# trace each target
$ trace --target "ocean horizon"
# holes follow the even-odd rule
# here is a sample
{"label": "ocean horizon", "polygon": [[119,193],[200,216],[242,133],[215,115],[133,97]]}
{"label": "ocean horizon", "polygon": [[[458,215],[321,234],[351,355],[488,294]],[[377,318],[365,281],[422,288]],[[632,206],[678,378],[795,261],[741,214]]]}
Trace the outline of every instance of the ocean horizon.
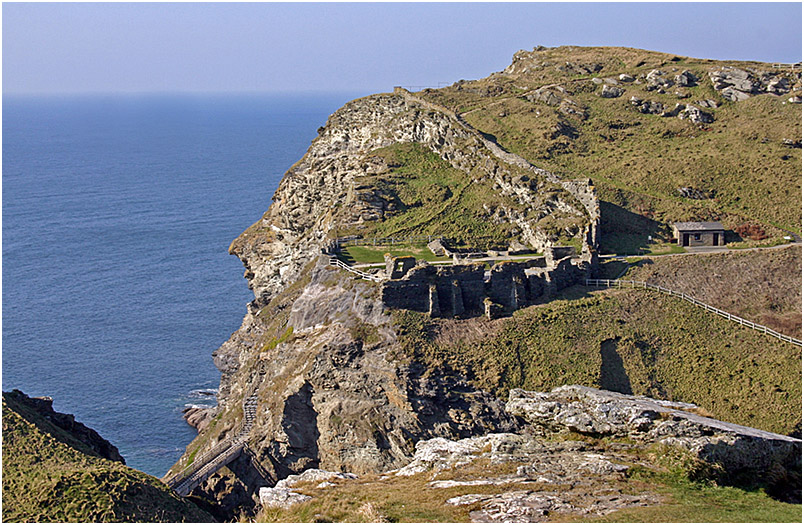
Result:
{"label": "ocean horizon", "polygon": [[360,94],[334,93],[278,94],[166,94],[31,95],[3,94],[3,289],[2,390],[19,389],[32,396],[52,396],[57,411],[69,413],[116,445],[130,466],[161,477],[197,434],[180,416],[187,405],[212,405],[220,377],[210,354],[238,328],[251,298],[240,261],[226,251],[232,240],[261,217],[287,168],[301,158],[331,113]]}

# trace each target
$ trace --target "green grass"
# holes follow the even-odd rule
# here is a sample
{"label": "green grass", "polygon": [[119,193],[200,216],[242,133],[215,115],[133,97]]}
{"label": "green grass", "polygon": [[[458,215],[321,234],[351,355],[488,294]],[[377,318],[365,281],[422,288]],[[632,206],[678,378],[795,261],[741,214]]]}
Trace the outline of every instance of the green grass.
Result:
{"label": "green grass", "polygon": [[719,419],[785,434],[790,433],[801,420],[801,355],[800,348],[737,325],[672,297],[642,290],[612,291],[592,294],[581,287],[571,301],[555,301],[546,306],[526,308],[515,313],[513,317],[486,325],[482,319],[469,319],[455,322],[467,324],[466,333],[481,331],[486,335],[468,340],[451,332],[440,338],[438,333],[449,324],[414,312],[398,311],[395,316],[403,352],[435,368],[444,367],[463,373],[479,387],[505,398],[510,387],[544,391],[567,383],[606,388],[601,382],[601,344],[613,339],[632,393],[695,403]]}
{"label": "green grass", "polygon": [[3,393],[3,496],[2,517],[5,522],[105,522],[113,521],[140,522],[212,521],[211,517],[192,504],[180,498],[157,479],[119,463],[100,458],[64,431],[53,425],[32,408],[9,393]]}
{"label": "green grass", "polygon": [[762,488],[745,488],[718,485],[706,479],[696,479],[691,470],[690,458],[680,451],[654,445],[653,454],[648,456],[648,460],[658,464],[658,468],[633,467],[629,473],[629,482],[649,484],[665,500],[661,505],[620,510],[602,517],[583,521],[602,522],[675,522],[694,523],[763,522],[800,523],[802,518],[802,504],[791,504],[773,498]]}
{"label": "green grass", "polygon": [[781,502],[773,499],[762,491],[749,491],[732,487],[720,487],[691,482],[680,482],[662,488],[661,492],[669,498],[668,502],[659,506],[621,510],[591,521],[612,523],[637,522],[700,523],[711,523],[715,522],[728,523],[732,522],[801,523],[802,515],[802,506]]}
{"label": "green grass", "polygon": [[[373,151],[370,155],[383,158],[391,170],[384,173],[359,177],[354,183],[359,187],[372,187],[388,202],[394,205],[396,211],[381,222],[367,222],[354,231],[365,237],[398,237],[414,235],[435,235],[449,239],[458,246],[469,246],[482,250],[493,248],[505,249],[516,233],[514,225],[510,221],[493,221],[487,209],[504,208],[523,211],[523,206],[514,199],[501,195],[482,172],[467,174],[457,169],[421,144],[401,143]],[[539,220],[538,227],[557,241],[568,241],[564,228],[580,228],[587,219],[559,210]],[[562,190],[557,186],[545,182],[542,198],[549,199]],[[520,168],[510,167],[511,171],[518,176]]]}
{"label": "green grass", "polygon": [[378,246],[358,245],[360,246],[347,246],[342,248],[339,258],[349,264],[383,263],[385,254],[388,253],[394,257],[405,256],[413,256],[417,259],[430,262],[445,261],[452,260],[446,257],[439,257],[434,255],[426,246],[426,244],[410,244],[408,245]]}
{"label": "green grass", "polygon": [[[572,48],[552,49],[536,53],[529,72],[511,76],[497,76],[468,83],[461,91],[451,87],[423,92],[424,97],[460,111],[475,110],[464,118],[481,132],[494,137],[501,146],[565,178],[592,177],[601,200],[665,226],[677,220],[721,220],[728,230],[748,221],[762,223],[773,237],[785,235],[776,227],[801,232],[801,150],[784,146],[781,139],[801,137],[801,105],[781,104],[786,97],[757,96],[738,103],[724,101],[711,85],[706,72],[724,65],[770,70],[769,66],[756,63],[726,62],[685,58],[670,63],[670,55],[626,48]],[[680,102],[696,104],[696,100],[711,99],[723,102],[719,108],[705,110],[714,114],[715,123],[703,126],[676,119],[638,113],[629,102],[630,96],[661,102],[670,108],[679,101],[671,91],[665,94],[644,91],[644,84],[621,84],[627,91],[620,99],[599,98],[600,88],[580,76],[557,70],[566,60],[578,64],[585,60],[603,66],[601,72],[584,76],[615,77],[620,73],[643,74],[657,67],[667,71],[688,69],[696,73],[700,80],[697,86],[683,89],[690,97]],[[585,109],[587,119],[564,115],[556,108],[521,96],[512,86],[527,90],[557,82],[568,90],[569,98]],[[686,185],[710,194],[707,200],[683,199],[677,189]],[[555,135],[552,130],[560,122],[573,127],[577,136]],[[629,233],[628,221],[618,221],[608,233]]]}

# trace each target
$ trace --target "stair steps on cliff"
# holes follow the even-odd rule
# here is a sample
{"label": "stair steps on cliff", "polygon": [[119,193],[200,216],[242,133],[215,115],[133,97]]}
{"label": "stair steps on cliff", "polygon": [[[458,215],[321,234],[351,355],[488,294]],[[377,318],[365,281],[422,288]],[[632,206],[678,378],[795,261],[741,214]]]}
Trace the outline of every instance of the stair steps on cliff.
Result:
{"label": "stair steps on cliff", "polygon": [[195,459],[192,464],[179,473],[162,480],[181,496],[186,496],[212,474],[241,455],[246,445],[246,439],[256,420],[258,403],[258,395],[254,393],[246,398],[243,403],[243,418],[240,429],[234,436],[221,442],[215,447]]}

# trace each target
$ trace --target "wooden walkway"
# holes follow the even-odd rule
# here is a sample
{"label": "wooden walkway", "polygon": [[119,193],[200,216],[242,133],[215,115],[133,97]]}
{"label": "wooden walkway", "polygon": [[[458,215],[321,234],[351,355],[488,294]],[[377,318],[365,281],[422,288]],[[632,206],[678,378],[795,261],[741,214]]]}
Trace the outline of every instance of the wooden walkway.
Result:
{"label": "wooden walkway", "polygon": [[630,288],[645,289],[653,290],[680,298],[698,307],[731,321],[801,347],[802,341],[775,331],[767,327],[744,319],[738,316],[729,313],[702,302],[687,294],[669,289],[661,286],[639,281],[617,279],[613,280],[603,279],[586,279],[586,286],[599,287]]}
{"label": "wooden walkway", "polygon": [[161,480],[180,495],[185,496],[189,495],[192,491],[212,474],[240,456],[246,446],[246,440],[256,418],[257,404],[257,394],[255,393],[245,399],[243,403],[244,414],[240,429],[234,436],[223,441],[214,448],[195,458],[191,464],[178,473]]}

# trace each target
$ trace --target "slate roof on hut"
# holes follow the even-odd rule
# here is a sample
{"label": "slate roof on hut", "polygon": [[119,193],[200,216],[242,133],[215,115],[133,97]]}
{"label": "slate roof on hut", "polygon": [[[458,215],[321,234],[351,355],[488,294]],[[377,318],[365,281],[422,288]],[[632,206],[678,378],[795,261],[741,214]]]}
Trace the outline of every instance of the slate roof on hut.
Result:
{"label": "slate roof on hut", "polygon": [[679,231],[721,231],[725,229],[720,222],[679,222],[674,224],[674,227]]}

